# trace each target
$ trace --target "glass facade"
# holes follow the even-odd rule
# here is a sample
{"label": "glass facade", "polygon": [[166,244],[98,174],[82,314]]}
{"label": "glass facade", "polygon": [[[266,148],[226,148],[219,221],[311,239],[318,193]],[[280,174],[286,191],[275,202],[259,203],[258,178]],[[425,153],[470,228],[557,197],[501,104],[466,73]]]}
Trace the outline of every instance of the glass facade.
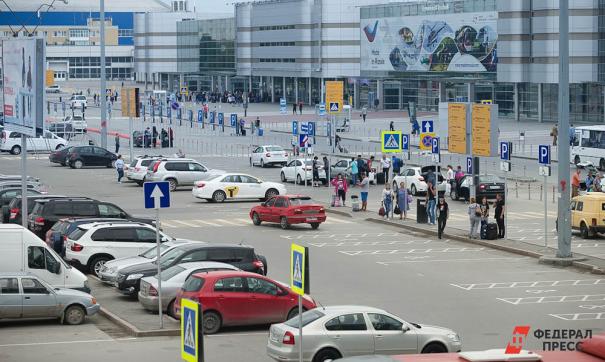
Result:
{"label": "glass facade", "polygon": [[179,72],[221,75],[235,75],[236,68],[235,57],[235,45],[236,31],[234,18],[227,18],[225,19],[195,20],[186,20],[177,23],[177,42],[178,46],[177,55]]}

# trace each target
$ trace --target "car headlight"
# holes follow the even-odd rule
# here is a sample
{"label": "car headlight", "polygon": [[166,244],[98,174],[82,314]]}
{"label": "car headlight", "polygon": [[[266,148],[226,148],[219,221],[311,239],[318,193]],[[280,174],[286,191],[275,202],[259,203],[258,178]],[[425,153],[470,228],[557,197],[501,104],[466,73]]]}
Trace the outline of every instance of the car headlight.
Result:
{"label": "car headlight", "polygon": [[452,342],[460,342],[460,339],[458,334],[454,333],[451,333],[447,334],[447,336]]}
{"label": "car headlight", "polygon": [[126,280],[134,280],[139,279],[143,277],[143,274],[139,273],[137,274],[132,274],[127,276]]}

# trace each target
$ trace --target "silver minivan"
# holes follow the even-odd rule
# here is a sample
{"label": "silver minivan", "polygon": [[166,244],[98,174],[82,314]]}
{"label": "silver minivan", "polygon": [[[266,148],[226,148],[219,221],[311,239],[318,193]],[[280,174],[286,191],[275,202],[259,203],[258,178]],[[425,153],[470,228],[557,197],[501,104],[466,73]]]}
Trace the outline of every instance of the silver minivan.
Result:
{"label": "silver minivan", "polygon": [[166,158],[158,160],[148,167],[147,173],[145,181],[168,181],[170,184],[170,191],[174,191],[181,186],[193,186],[196,181],[205,180],[211,175],[222,174],[226,171],[218,170],[212,170],[200,163],[192,159],[176,158]]}

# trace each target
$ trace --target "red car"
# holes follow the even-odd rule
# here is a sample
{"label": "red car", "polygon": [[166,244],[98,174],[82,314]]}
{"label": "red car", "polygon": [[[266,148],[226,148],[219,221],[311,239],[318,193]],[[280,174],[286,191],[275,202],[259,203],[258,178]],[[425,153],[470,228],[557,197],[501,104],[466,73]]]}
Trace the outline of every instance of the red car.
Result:
{"label": "red car", "polygon": [[250,217],[255,225],[260,225],[263,221],[268,222],[279,223],[283,229],[288,229],[290,225],[294,224],[309,223],[313,229],[317,229],[321,223],[326,222],[326,215],[324,206],[315,202],[309,196],[293,195],[287,195],[283,196],[277,196],[270,199],[260,205],[253,207],[250,212]]}
{"label": "red car", "polygon": [[[298,315],[298,296],[290,290],[287,286],[255,273],[240,271],[215,271],[195,274],[189,277],[177,294],[174,304],[174,315],[180,318],[181,300],[183,298],[198,302],[202,305],[203,313],[203,328],[205,334],[215,334],[224,326],[258,325],[276,323],[281,323]],[[317,307],[315,301],[308,295],[302,297],[304,311]]]}

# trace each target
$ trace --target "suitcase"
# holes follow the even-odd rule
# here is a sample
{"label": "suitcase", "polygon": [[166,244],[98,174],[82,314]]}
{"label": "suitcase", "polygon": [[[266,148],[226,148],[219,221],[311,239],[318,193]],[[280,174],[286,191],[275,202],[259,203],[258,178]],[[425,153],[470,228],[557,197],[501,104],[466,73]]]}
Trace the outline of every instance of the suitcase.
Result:
{"label": "suitcase", "polygon": [[497,239],[498,235],[497,223],[488,223],[483,225],[482,226],[480,235],[481,239],[488,240],[493,240]]}
{"label": "suitcase", "polygon": [[340,204],[341,199],[340,198],[337,194],[333,194],[332,197],[331,206],[334,207],[338,207],[342,206]]}

